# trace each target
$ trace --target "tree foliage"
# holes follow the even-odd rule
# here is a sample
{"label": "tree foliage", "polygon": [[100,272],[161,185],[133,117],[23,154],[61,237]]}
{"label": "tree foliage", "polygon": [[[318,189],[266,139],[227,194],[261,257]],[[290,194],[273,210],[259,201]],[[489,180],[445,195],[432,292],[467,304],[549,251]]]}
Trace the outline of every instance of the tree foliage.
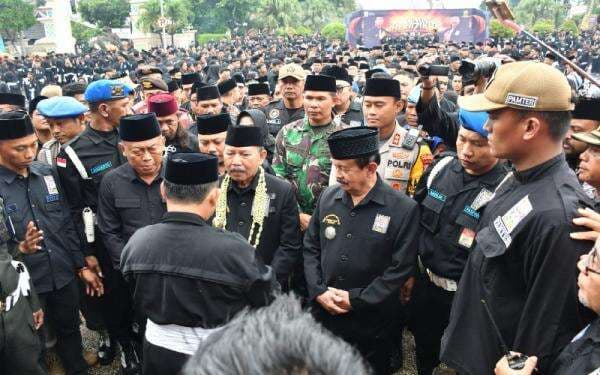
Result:
{"label": "tree foliage", "polygon": [[321,35],[328,39],[345,39],[346,30],[345,25],[340,22],[333,22],[324,26],[321,30]]}
{"label": "tree foliage", "polygon": [[125,26],[126,20],[129,15],[130,7],[128,0],[81,0],[78,5],[78,9],[83,19],[96,25],[101,28],[117,28]]}
{"label": "tree foliage", "polygon": [[579,29],[575,21],[571,19],[564,21],[563,23],[558,30],[571,32],[573,34],[578,35],[579,33]]}
{"label": "tree foliage", "polygon": [[515,16],[518,22],[529,28],[542,19],[548,20],[552,23],[554,27],[558,27],[564,20],[569,12],[570,6],[568,5],[569,1],[559,0],[520,0],[514,10]]}
{"label": "tree foliage", "polygon": [[504,25],[496,19],[492,19],[489,25],[489,27],[490,35],[495,38],[510,38],[516,35],[516,32],[512,29]]}
{"label": "tree foliage", "polygon": [[553,22],[549,20],[539,20],[534,24],[532,30],[534,30],[532,31],[541,35],[546,35],[552,33],[555,29]]}
{"label": "tree foliage", "polygon": [[28,2],[23,0],[0,0],[0,33],[5,39],[13,42],[14,43],[22,32],[35,24],[36,20],[34,16],[34,6]]}
{"label": "tree foliage", "polygon": [[[165,31],[171,35],[182,31],[191,25],[191,19],[192,15],[190,2],[186,0],[163,0],[163,16],[170,20],[169,25],[165,27]],[[138,22],[140,29],[147,32],[153,32],[158,33],[162,31],[157,22],[161,15],[160,8],[160,4],[159,0],[151,0],[143,4]]]}
{"label": "tree foliage", "polygon": [[76,22],[71,22],[72,34],[78,44],[86,44],[94,37],[102,34],[102,30],[95,28],[91,28]]}

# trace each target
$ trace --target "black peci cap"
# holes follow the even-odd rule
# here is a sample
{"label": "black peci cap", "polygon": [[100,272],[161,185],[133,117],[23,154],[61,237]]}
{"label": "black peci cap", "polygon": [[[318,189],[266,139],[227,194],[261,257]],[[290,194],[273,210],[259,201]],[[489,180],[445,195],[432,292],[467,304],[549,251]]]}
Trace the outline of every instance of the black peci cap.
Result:
{"label": "black peci cap", "polygon": [[22,138],[34,134],[34,129],[30,118],[26,112],[20,110],[16,111],[12,111],[0,113],[0,140],[10,140]]}
{"label": "black peci cap", "polygon": [[13,105],[17,106],[21,108],[25,109],[25,98],[24,96],[20,94],[8,93],[0,93],[0,104]]}
{"label": "black peci cap", "polygon": [[354,127],[345,129],[335,132],[327,139],[332,158],[337,160],[352,159],[369,156],[379,153],[379,137],[378,129],[373,127]]}
{"label": "black peci cap", "polygon": [[206,115],[198,116],[196,121],[197,123],[198,135],[211,135],[226,132],[228,128],[231,124],[231,118],[229,114],[225,113],[222,113],[214,115]]}
{"label": "black peci cap", "polygon": [[325,75],[308,75],[305,82],[304,91],[323,91],[336,93],[336,79],[333,77]]}
{"label": "black peci cap", "polygon": [[199,87],[196,92],[197,94],[197,101],[201,101],[217,99],[220,98],[219,90],[218,90],[217,86],[213,85],[207,85],[209,86]]}
{"label": "black peci cap", "polygon": [[371,78],[366,81],[366,83],[364,91],[363,96],[387,96],[397,98],[401,97],[400,85],[398,81],[393,79],[379,78]]}
{"label": "black peci cap", "polygon": [[176,153],[168,156],[164,171],[164,179],[170,183],[178,185],[199,185],[214,182],[218,180],[218,158],[214,155],[199,153]]}
{"label": "black peci cap", "polygon": [[236,147],[263,146],[263,133],[261,128],[256,126],[238,126],[230,126],[227,131],[227,135],[225,140],[225,144],[231,146]]}
{"label": "black peci cap", "polygon": [[119,133],[121,140],[128,142],[138,142],[152,139],[161,135],[160,126],[156,117],[155,113],[151,112],[151,113],[131,115],[120,118]]}

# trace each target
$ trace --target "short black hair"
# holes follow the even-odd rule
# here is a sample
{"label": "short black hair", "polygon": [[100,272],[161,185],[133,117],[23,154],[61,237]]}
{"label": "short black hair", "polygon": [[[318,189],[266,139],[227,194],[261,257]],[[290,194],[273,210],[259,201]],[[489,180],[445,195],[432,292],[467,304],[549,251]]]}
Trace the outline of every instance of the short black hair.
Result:
{"label": "short black hair", "polygon": [[362,157],[355,159],[355,161],[358,167],[362,169],[364,168],[372,162],[374,162],[378,165],[380,164],[381,160],[380,154],[376,153],[368,156]]}
{"label": "short black hair", "polygon": [[180,203],[188,203],[197,204],[204,201],[212,190],[217,187],[217,181],[198,185],[186,185],[174,184],[164,179],[165,196],[170,200]]}
{"label": "short black hair", "polygon": [[555,141],[559,141],[563,140],[569,130],[571,119],[571,111],[520,111],[520,118],[522,119],[529,116],[535,116],[541,119],[548,127],[551,138]]}

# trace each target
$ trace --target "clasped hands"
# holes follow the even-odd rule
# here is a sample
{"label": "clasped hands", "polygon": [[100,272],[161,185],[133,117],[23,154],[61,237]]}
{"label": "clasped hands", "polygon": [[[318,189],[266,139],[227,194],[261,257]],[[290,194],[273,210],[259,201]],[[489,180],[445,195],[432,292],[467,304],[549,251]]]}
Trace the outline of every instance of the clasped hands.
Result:
{"label": "clasped hands", "polygon": [[352,308],[350,303],[349,296],[349,292],[344,290],[338,289],[332,287],[328,287],[328,290],[317,297],[316,300],[324,309],[332,315],[338,315],[348,313]]}

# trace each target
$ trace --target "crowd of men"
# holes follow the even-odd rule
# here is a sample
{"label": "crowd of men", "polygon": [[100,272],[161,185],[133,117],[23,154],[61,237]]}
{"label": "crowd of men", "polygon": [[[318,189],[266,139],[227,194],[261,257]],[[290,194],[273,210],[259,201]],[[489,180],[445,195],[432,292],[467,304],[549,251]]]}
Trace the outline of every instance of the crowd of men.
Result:
{"label": "crowd of men", "polygon": [[[592,374],[600,367],[600,259],[596,243],[600,225],[600,90],[552,53],[520,37],[480,43],[439,43],[428,37],[405,37],[371,49],[313,38],[287,38],[264,35],[185,49],[98,51],[81,56],[48,55],[2,61],[3,81],[0,90],[0,314],[0,372],[8,374],[87,374],[91,365],[109,366],[119,354],[122,374],[391,374],[402,366],[402,333],[405,328],[414,335],[418,374],[452,369],[461,374],[551,374]],[[591,74],[599,73],[600,27],[576,36],[560,32],[547,36],[547,41]],[[101,337],[94,352],[83,351],[79,316]],[[57,352],[62,366],[45,364],[48,350]]]}

